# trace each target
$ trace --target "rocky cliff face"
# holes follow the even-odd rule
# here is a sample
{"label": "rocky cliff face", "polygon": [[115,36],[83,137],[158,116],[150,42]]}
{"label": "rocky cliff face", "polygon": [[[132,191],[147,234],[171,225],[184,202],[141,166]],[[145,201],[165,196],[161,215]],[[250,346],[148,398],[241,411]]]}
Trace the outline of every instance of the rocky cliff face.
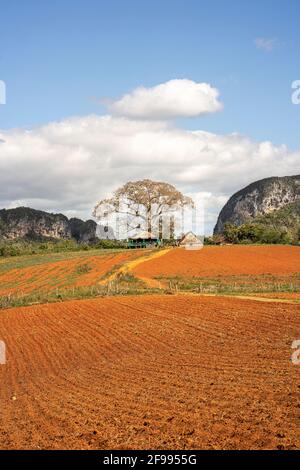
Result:
{"label": "rocky cliff face", "polygon": [[216,225],[214,230],[214,234],[221,234],[225,223],[231,223],[238,226],[259,216],[267,214],[299,199],[300,199],[300,175],[287,177],[273,177],[264,179],[253,183],[233,195],[225,205],[221,211]]}
{"label": "rocky cliff face", "polygon": [[83,221],[80,219],[74,218],[69,219],[69,223],[71,231],[71,236],[78,241],[82,242],[87,243],[93,242],[97,238],[96,233],[97,224],[93,220]]}
{"label": "rocky cliff face", "polygon": [[62,214],[53,214],[25,207],[20,207],[13,209],[4,209],[0,210],[0,238],[8,240],[26,238],[30,240],[41,239],[75,239],[79,242],[90,242],[96,239],[96,230],[97,224],[91,220],[85,222],[78,219],[69,219]]}

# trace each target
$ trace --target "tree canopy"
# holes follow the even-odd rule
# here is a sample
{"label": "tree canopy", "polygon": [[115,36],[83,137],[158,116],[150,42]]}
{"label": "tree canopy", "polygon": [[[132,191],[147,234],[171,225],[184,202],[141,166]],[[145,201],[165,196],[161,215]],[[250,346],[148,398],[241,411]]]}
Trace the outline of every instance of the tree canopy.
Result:
{"label": "tree canopy", "polygon": [[124,230],[128,233],[141,229],[151,232],[163,229],[160,227],[169,223],[169,227],[175,224],[174,219],[179,210],[187,206],[195,207],[192,199],[184,195],[171,184],[163,182],[158,182],[147,179],[136,181],[128,182],[114,192],[112,197],[98,202],[94,209],[93,215],[102,223],[106,225],[115,225],[117,230]]}

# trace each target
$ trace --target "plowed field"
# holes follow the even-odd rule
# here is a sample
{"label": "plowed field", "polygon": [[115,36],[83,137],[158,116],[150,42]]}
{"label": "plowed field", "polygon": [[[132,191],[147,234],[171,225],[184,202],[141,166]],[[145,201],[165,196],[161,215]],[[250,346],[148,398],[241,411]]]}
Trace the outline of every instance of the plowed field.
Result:
{"label": "plowed field", "polygon": [[35,292],[50,292],[56,289],[91,286],[99,282],[102,277],[118,266],[140,255],[140,250],[128,251],[129,250],[118,253],[100,253],[100,255],[78,257],[74,259],[66,259],[59,261],[47,262],[37,265],[13,269],[0,274],[0,295],[17,294],[27,294]]}
{"label": "plowed field", "polygon": [[291,341],[300,338],[300,319],[299,304],[266,303],[230,298],[201,297],[193,295],[152,296],[120,297],[75,301],[5,310],[0,314],[0,339],[5,341],[7,346],[7,363],[0,366],[0,448],[8,449],[17,448],[77,448],[90,449],[113,448],[171,448],[224,449],[251,448],[300,449],[300,408],[299,367],[291,363]]}
{"label": "plowed field", "polygon": [[299,273],[300,259],[300,247],[292,246],[217,246],[205,247],[201,250],[191,251],[180,248],[174,249],[161,258],[150,260],[136,267],[134,271],[137,275],[144,276],[151,278],[156,277],[179,276],[192,277],[196,276],[201,277],[227,276],[240,275],[260,275],[269,274],[275,276],[290,276]]}

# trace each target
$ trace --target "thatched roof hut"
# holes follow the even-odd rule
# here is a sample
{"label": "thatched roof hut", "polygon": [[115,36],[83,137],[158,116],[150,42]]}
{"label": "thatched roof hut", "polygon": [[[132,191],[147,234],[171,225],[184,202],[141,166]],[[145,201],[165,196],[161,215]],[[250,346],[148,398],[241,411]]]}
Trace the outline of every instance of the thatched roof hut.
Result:
{"label": "thatched roof hut", "polygon": [[150,232],[146,231],[140,231],[128,238],[128,247],[131,248],[145,248],[151,246],[159,245],[159,238]]}

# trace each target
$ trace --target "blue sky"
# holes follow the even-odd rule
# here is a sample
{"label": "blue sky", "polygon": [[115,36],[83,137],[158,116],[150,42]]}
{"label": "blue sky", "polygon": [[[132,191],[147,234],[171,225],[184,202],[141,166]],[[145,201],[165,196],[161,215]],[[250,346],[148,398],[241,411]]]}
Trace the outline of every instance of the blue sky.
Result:
{"label": "blue sky", "polygon": [[[207,81],[220,90],[225,107],[223,113],[182,123],[191,128],[200,128],[223,133],[237,131],[259,140],[270,139],[275,143],[284,143],[298,149],[298,129],[300,110],[290,103],[291,82],[300,76],[298,54],[300,39],[299,19],[300,5],[298,1],[266,0],[249,2],[222,0],[212,2],[187,0],[142,1],[60,0],[45,1],[33,0],[12,0],[1,6],[0,55],[0,78],[7,83],[7,106],[0,109],[0,127],[5,128],[20,126],[34,126],[73,115],[103,112],[95,100],[104,96],[116,97],[140,85],[150,86],[175,78],[189,78],[196,81]],[[268,53],[255,47],[254,40],[259,37],[278,39],[274,50]]]}
{"label": "blue sky", "polygon": [[[12,128],[35,129],[55,121],[65,121],[72,116],[83,118],[91,114],[103,115],[107,113],[101,102],[104,98],[116,99],[142,85],[149,88],[173,79],[188,79],[198,83],[206,82],[219,90],[223,111],[192,118],[178,119],[175,125],[182,130],[202,130],[221,136],[237,132],[254,142],[271,141],[275,147],[285,143],[291,152],[300,150],[299,135],[300,107],[291,103],[291,83],[300,78],[299,61],[300,31],[299,26],[300,4],[298,0],[269,0],[257,1],[219,0],[212,2],[197,0],[108,1],[94,0],[53,0],[49,1],[31,0],[11,0],[1,5],[0,54],[0,80],[5,81],[7,89],[7,104],[0,107],[0,130],[12,138]],[[72,212],[71,204],[59,205],[51,196],[34,193],[32,187],[14,198],[1,196],[2,206],[12,200],[32,204],[38,207]],[[256,178],[268,176],[266,164],[261,173],[250,171],[248,179],[243,176],[230,186],[225,180],[216,191],[220,203],[233,191]],[[292,165],[285,160],[272,160],[270,172],[275,175],[277,162],[283,163],[277,174],[299,173],[294,155]],[[6,152],[0,153],[0,163],[7,159],[8,166],[15,144]],[[189,184],[191,175],[181,184],[184,190],[194,190]],[[202,186],[204,191],[213,191],[206,179]],[[257,47],[256,40],[263,40],[266,47]],[[83,204],[76,213],[87,214]],[[25,186],[26,181],[19,180],[18,187]],[[117,177],[115,183],[121,182],[123,178]],[[78,142],[77,150],[85,145]]]}

